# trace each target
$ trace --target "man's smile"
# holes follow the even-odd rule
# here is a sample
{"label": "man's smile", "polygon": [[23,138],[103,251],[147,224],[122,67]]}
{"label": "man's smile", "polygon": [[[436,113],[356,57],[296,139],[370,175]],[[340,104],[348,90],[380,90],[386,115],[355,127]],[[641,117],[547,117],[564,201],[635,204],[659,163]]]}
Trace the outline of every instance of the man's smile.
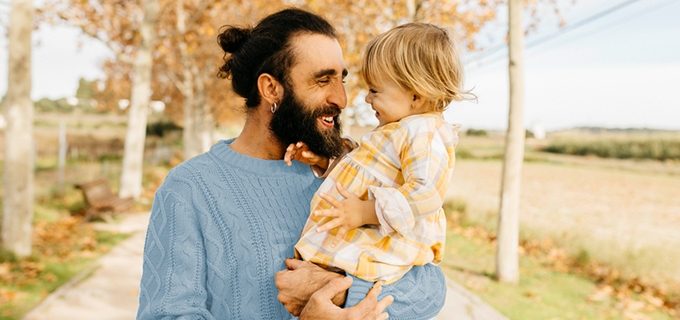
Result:
{"label": "man's smile", "polygon": [[320,123],[323,128],[330,129],[334,128],[335,122],[334,118],[335,118],[336,115],[331,115],[325,114],[327,115],[321,115],[321,116],[317,118],[318,122]]}

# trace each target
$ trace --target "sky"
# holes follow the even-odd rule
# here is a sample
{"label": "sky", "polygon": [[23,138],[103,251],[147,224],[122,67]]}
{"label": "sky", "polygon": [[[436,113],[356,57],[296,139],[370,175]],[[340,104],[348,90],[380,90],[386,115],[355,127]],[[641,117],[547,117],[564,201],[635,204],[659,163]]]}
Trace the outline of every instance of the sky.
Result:
{"label": "sky", "polygon": [[[561,32],[555,17],[550,15],[542,19],[537,30],[527,36],[524,55],[525,89],[524,123],[526,128],[541,126],[550,131],[581,126],[596,126],[612,128],[647,128],[680,130],[680,18],[680,0],[577,0],[575,4],[564,8],[562,14],[567,24]],[[113,55],[101,43],[81,37],[78,29],[43,25],[33,36],[33,100],[47,97],[53,99],[74,95],[81,77],[91,80],[105,77],[99,67],[103,61]],[[500,22],[486,29],[487,33],[499,35],[486,37],[487,51],[465,53],[466,69],[466,87],[478,96],[478,102],[453,103],[446,112],[446,118],[467,128],[502,130],[507,126],[508,104],[507,50],[489,51],[500,43],[505,35],[506,29],[501,17]],[[7,39],[3,34],[0,38],[0,95],[4,95],[7,87]],[[607,10],[626,3],[630,4],[579,27],[572,27]],[[9,8],[0,6],[0,24],[7,24]]]}

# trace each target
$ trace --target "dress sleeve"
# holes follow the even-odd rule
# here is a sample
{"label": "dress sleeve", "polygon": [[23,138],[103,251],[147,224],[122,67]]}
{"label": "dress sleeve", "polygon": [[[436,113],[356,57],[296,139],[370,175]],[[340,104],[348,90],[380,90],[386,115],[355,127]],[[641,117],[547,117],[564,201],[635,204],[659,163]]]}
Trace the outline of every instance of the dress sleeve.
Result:
{"label": "dress sleeve", "polygon": [[328,168],[324,169],[315,165],[311,166],[313,172],[316,177],[321,178],[326,178],[329,174],[340,161],[344,156],[351,152],[358,147],[358,143],[355,140],[348,136],[342,136],[342,151],[341,155],[335,158],[329,160]]}
{"label": "dress sleeve", "polygon": [[139,298],[138,320],[165,319],[201,319],[210,320],[214,319],[207,308],[207,303],[208,296],[205,283],[206,275],[206,257],[197,217],[189,205],[179,195],[168,188],[168,184],[175,182],[169,177],[158,190],[155,195],[146,236],[143,259],[143,270]]}
{"label": "dress sleeve", "polygon": [[418,221],[438,212],[442,206],[449,182],[452,165],[453,145],[434,128],[421,126],[413,126],[418,128],[402,133],[406,141],[402,144],[400,160],[404,182],[399,188],[377,187],[373,186],[369,187],[369,191],[376,200],[376,213],[381,223],[381,232],[385,235],[392,232],[396,232],[403,236],[408,235]]}
{"label": "dress sleeve", "polygon": [[[385,310],[388,312],[390,320],[410,319],[415,320],[424,319],[432,319],[440,312],[444,305],[447,292],[446,281],[442,271],[440,268],[431,264],[414,267],[400,279],[389,285],[383,285],[383,289],[378,298],[379,300],[389,295],[394,296],[394,302]],[[347,308],[355,305],[365,298],[368,292],[372,288],[373,283],[369,282],[353,277],[353,283],[348,291],[345,308]]]}

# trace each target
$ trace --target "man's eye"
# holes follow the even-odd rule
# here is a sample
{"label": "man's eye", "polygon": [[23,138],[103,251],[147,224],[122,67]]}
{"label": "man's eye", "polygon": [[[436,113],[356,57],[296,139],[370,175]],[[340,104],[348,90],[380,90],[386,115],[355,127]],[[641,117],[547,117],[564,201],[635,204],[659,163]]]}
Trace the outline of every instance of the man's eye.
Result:
{"label": "man's eye", "polygon": [[322,83],[328,83],[331,81],[328,79],[320,79],[319,82]]}

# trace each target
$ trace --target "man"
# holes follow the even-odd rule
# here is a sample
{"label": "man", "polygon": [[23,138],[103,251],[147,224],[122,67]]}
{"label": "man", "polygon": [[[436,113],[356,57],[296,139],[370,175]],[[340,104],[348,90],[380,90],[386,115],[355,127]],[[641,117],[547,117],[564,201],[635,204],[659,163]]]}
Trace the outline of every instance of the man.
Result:
{"label": "man", "polygon": [[[156,194],[146,239],[138,319],[291,319],[291,314],[306,319],[384,319],[386,315],[381,313],[392,298],[376,299],[380,287],[369,292],[373,284],[355,278],[351,281],[339,274],[322,269],[311,263],[289,259],[308,215],[311,197],[321,182],[307,165],[294,161],[291,168],[282,161],[287,145],[302,140],[316,154],[333,157],[341,153],[339,114],[347,102],[343,82],[347,72],[335,31],[324,19],[302,10],[288,9],[266,17],[253,28],[228,27],[217,38],[226,54],[220,77],[231,77],[234,91],[246,99],[247,114],[245,126],[237,138],[217,143],[209,152],[187,161],[172,170]],[[434,317],[443,305],[445,290],[442,271],[429,265],[415,268],[399,281],[382,289],[382,298],[391,294],[396,300],[388,310],[390,319],[428,319]]]}

